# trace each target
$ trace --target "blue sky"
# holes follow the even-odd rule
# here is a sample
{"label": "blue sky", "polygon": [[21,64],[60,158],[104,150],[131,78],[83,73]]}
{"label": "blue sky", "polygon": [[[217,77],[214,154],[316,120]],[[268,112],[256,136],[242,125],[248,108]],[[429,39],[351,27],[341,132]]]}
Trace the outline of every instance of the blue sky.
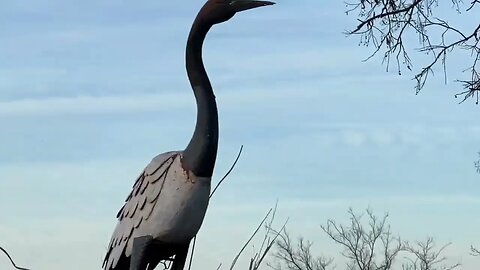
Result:
{"label": "blue sky", "polygon": [[[454,242],[446,251],[453,260],[460,260],[468,270],[478,268],[480,261],[467,255],[470,244],[480,245],[478,233],[480,217],[474,213],[480,206],[480,177],[472,166],[480,146],[480,125],[473,120],[479,109],[472,101],[459,106],[453,96],[460,86],[451,82],[444,86],[441,75],[435,76],[418,96],[414,95],[412,73],[385,72],[379,58],[363,63],[371,49],[359,47],[356,37],[346,38],[341,32],[355,24],[355,16],[345,16],[343,2],[309,1],[282,1],[274,6],[240,14],[211,30],[204,47],[205,63],[217,96],[221,128],[218,160],[214,178],[216,182],[229,167],[241,144],[246,148],[236,169],[214,197],[200,233],[194,265],[196,269],[214,269],[221,261],[227,266],[269,208],[279,199],[278,222],[290,216],[289,228],[293,235],[301,234],[315,242],[314,249],[321,254],[334,255],[335,249],[318,228],[329,218],[345,220],[348,206],[360,211],[370,206],[379,214],[389,211],[392,230],[406,239],[419,240],[432,235],[439,243]],[[0,203],[3,207],[0,228],[0,243],[10,250],[19,264],[35,269],[99,269],[115,222],[115,216],[136,177],[152,157],[162,152],[184,148],[193,131],[195,116],[194,100],[184,71],[184,47],[190,25],[202,2],[188,0],[181,3],[161,1],[48,1],[3,1],[0,13],[0,172]],[[450,60],[452,79],[465,59],[459,56]],[[0,255],[0,269],[9,269],[7,259]],[[470,20],[454,18],[461,27],[468,27]]]}

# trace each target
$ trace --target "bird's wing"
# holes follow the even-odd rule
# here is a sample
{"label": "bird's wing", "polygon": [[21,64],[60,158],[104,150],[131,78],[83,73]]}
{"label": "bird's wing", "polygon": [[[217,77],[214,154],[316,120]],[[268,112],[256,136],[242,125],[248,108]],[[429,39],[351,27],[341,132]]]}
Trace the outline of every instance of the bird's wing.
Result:
{"label": "bird's wing", "polygon": [[130,194],[128,196],[123,207],[119,211],[117,215],[118,221],[109,245],[108,251],[105,257],[103,264],[104,269],[108,270],[115,269],[118,262],[123,256],[128,256],[131,254],[125,254],[126,247],[134,231],[140,227],[141,223],[149,218],[156,203],[163,186],[164,181],[167,174],[176,157],[181,153],[179,152],[168,152],[159,155],[153,159],[140,175],[137,179]]}

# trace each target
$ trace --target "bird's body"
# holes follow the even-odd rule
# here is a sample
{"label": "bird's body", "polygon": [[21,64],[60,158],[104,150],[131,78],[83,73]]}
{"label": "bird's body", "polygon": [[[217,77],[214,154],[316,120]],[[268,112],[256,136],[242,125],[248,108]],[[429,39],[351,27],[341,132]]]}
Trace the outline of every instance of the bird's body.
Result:
{"label": "bird's body", "polygon": [[[109,250],[105,264],[106,269],[116,269],[118,261],[122,256],[131,257],[134,238],[141,236],[150,235],[157,241],[176,245],[188,242],[198,231],[205,215],[208,204],[211,182],[211,177],[198,177],[182,167],[182,151],[161,154],[154,158],[137,179],[124,205],[117,215],[119,220],[110,243]],[[172,255],[164,254],[165,259]]]}
{"label": "bird's body", "polygon": [[197,105],[197,119],[194,133],[185,151],[167,152],[154,158],[137,179],[124,205],[117,214],[118,222],[111,239],[103,264],[104,270],[137,270],[154,269],[161,260],[173,259],[172,270],[183,270],[190,241],[197,233],[203,221],[208,206],[212,176],[218,147],[218,113],[214,93],[202,62],[202,45],[208,31],[215,24],[227,21],[237,12],[249,9],[273,4],[272,2],[251,0],[208,0],[195,19],[187,41],[186,56],[187,73],[194,93]]}

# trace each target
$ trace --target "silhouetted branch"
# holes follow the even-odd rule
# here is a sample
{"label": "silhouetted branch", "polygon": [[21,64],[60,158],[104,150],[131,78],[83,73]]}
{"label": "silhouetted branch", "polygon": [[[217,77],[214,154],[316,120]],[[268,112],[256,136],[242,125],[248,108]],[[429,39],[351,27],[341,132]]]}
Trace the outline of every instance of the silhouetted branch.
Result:
{"label": "silhouetted branch", "polygon": [[15,268],[19,270],[29,270],[31,269],[25,268],[24,268],[17,266],[10,255],[4,248],[0,246],[0,250],[6,255],[13,266]]}
{"label": "silhouetted branch", "polygon": [[471,253],[469,253],[473,256],[480,256],[480,250],[476,248],[472,245],[470,249],[471,249]]}
{"label": "silhouetted branch", "polygon": [[461,265],[458,263],[451,265],[444,264],[447,258],[442,255],[443,251],[452,243],[448,243],[436,250],[435,243],[433,238],[427,238],[427,240],[423,242],[416,242],[416,246],[410,246],[408,243],[406,246],[406,250],[414,256],[414,259],[409,259],[408,263],[402,265],[402,269],[407,270],[427,270],[434,269],[451,270],[456,268]]}
{"label": "silhouetted branch", "polygon": [[[340,224],[333,220],[328,220],[326,225],[320,227],[336,243],[344,248],[342,254],[347,260],[346,268],[341,269],[354,270],[391,270],[395,269],[410,270],[452,270],[460,266],[460,263],[448,264],[447,259],[443,254],[449,243],[437,248],[432,237],[423,242],[416,241],[412,246],[407,241],[402,242],[399,237],[393,237],[387,222],[388,214],[379,219],[370,209],[366,209],[366,214],[356,214],[350,208],[348,212],[350,220],[349,224],[345,225]],[[333,260],[322,257],[314,258],[310,251],[312,243],[299,237],[298,244],[294,244],[288,234],[284,231],[277,242],[277,251],[274,255],[278,260],[275,265],[269,265],[275,270],[328,270],[333,268],[332,264]],[[480,256],[480,251],[472,246],[471,251],[472,256]]]}
{"label": "silhouetted branch", "polygon": [[243,149],[243,145],[241,145],[239,152],[234,162],[230,168],[227,172],[221,179],[215,187],[211,193],[209,197],[210,198],[212,197],[215,192],[222,183],[230,173],[231,173],[239,159],[241,155]]}
{"label": "silhouetted branch", "polygon": [[[480,56],[480,24],[470,32],[466,33],[451,25],[446,21],[434,16],[434,10],[438,5],[439,0],[415,0],[411,1],[401,0],[388,0],[384,1],[372,0],[360,0],[353,3],[347,3],[347,14],[358,10],[359,23],[355,29],[347,31],[347,35],[360,35],[360,44],[366,46],[373,44],[374,50],[367,60],[377,54],[380,50],[384,49],[383,61],[389,69],[391,57],[395,58],[398,71],[401,75],[401,66],[406,66],[407,69],[412,70],[412,62],[404,42],[404,38],[408,30],[414,31],[418,36],[421,47],[419,51],[432,56],[431,62],[420,70],[414,77],[416,84],[415,88],[417,94],[424,87],[429,75],[433,73],[433,67],[440,63],[443,69],[445,82],[447,78],[446,66],[448,53],[458,48],[470,51],[471,63],[464,71],[470,71],[469,80],[456,80],[462,83],[465,89],[454,96],[464,96],[460,103],[469,98],[475,98],[478,105],[480,88],[479,62]],[[456,11],[460,13],[462,0],[451,0]],[[473,0],[465,11],[471,11],[479,1]],[[432,40],[437,40],[437,37],[430,36],[431,33],[440,33],[437,42],[433,43]]]}
{"label": "silhouetted branch", "polygon": [[404,245],[399,237],[393,237],[389,226],[386,222],[389,214],[385,214],[380,220],[369,208],[366,211],[368,218],[368,224],[366,227],[362,221],[363,215],[356,215],[350,207],[348,212],[350,217],[350,223],[347,227],[332,220],[328,220],[326,225],[321,226],[324,232],[334,241],[344,247],[342,255],[350,261],[347,269],[358,269],[362,270],[377,269],[381,269],[386,270],[391,269],[393,262],[400,251],[404,250]]}
{"label": "silhouetted branch", "polygon": [[[249,270],[258,270],[265,257],[268,253],[278,237],[280,233],[275,232],[272,226],[274,221],[278,204],[278,200],[275,206],[269,222],[265,225],[266,231],[258,252],[256,252],[254,256],[250,259]],[[287,224],[288,219],[281,228],[282,231]],[[273,232],[274,234],[273,238],[270,236]]]}
{"label": "silhouetted branch", "polygon": [[[259,250],[254,256],[250,258],[250,261],[248,270],[259,270],[260,266],[280,235],[280,232],[284,230],[288,220],[288,218],[284,223],[278,232],[273,228],[273,222],[274,222],[277,209],[277,202],[275,207],[269,210],[267,214],[259,225],[241,249],[237,254],[232,262],[230,269],[231,270],[233,269],[238,259],[255,236],[264,224],[266,231]],[[266,223],[266,221],[270,215],[270,222]]]}
{"label": "silhouetted branch", "polygon": [[272,269],[277,270],[324,270],[333,269],[332,262],[333,264],[333,258],[326,258],[322,256],[314,257],[311,253],[311,247],[313,243],[309,241],[305,241],[302,237],[299,238],[296,244],[294,244],[286,230],[283,230],[277,243],[277,252],[273,256],[279,260],[276,264],[268,264]]}
{"label": "silhouetted branch", "polygon": [[231,270],[233,269],[238,259],[254,237],[258,232],[261,227],[264,223],[272,211],[272,209],[270,209],[264,218],[255,230],[247,241],[242,247],[233,260],[230,269]]}

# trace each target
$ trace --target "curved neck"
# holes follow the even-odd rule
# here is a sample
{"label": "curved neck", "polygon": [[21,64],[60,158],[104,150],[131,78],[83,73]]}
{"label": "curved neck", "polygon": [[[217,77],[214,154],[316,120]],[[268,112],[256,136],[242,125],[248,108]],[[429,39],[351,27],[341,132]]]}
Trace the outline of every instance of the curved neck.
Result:
{"label": "curved neck", "polygon": [[212,25],[207,23],[197,17],[193,24],[188,38],[186,52],[186,67],[189,80],[195,96],[197,107],[197,117],[195,129],[191,139],[183,154],[183,165],[197,176],[202,177],[211,177],[213,173],[217,153],[218,143],[218,116],[216,103],[214,93],[203,64],[202,57],[202,46],[207,33]]}

